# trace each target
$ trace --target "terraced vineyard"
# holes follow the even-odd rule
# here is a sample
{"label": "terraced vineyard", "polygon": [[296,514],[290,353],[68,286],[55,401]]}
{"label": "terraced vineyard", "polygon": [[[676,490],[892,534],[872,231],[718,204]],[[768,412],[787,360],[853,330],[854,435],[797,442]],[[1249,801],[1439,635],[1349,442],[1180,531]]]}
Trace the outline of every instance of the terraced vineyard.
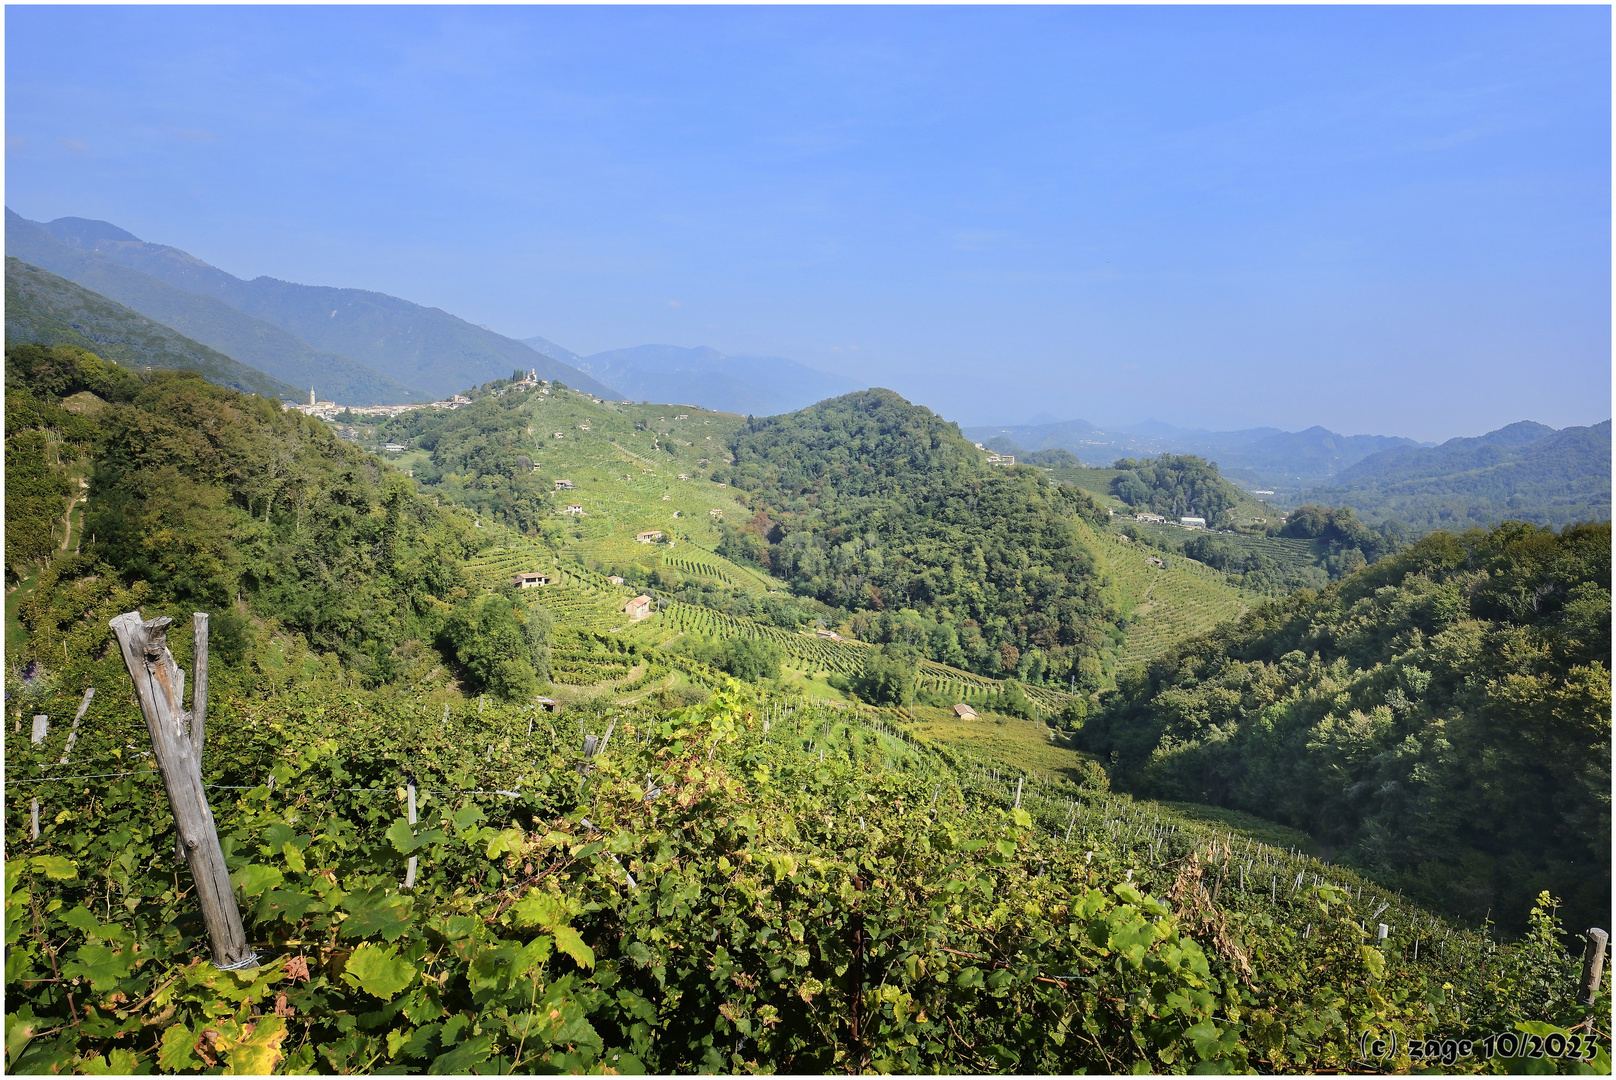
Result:
{"label": "terraced vineyard", "polygon": [[507,543],[486,549],[466,564],[467,572],[477,584],[486,589],[495,589],[509,581],[520,572],[537,571],[555,576],[562,573],[553,553],[537,544],[525,543],[513,536]]}
{"label": "terraced vineyard", "polygon": [[[681,630],[711,638],[739,637],[762,638],[775,642],[786,654],[808,670],[853,675],[863,670],[868,643],[847,640],[834,641],[803,633],[797,633],[675,601],[663,601],[662,617]],[[962,701],[979,701],[1002,690],[1004,683],[923,658],[919,666],[919,684],[921,688],[951,693]],[[1071,696],[1048,687],[1026,686],[1023,691],[1042,708],[1057,712]]]}
{"label": "terraced vineyard", "polygon": [[[921,688],[948,694],[963,703],[974,703],[996,694],[1004,688],[1003,682],[944,665],[928,659],[920,661],[919,684]],[[1043,710],[1057,713],[1070,698],[1069,694],[1047,687],[1023,684],[1023,693]]]}
{"label": "terraced vineyard", "polygon": [[644,662],[627,650],[624,643],[607,636],[598,635],[572,627],[556,630],[552,643],[551,662],[554,681],[573,686],[591,686],[604,682],[627,679],[637,666],[644,672]]}
{"label": "terraced vineyard", "polygon": [[1145,662],[1180,641],[1209,629],[1221,621],[1238,616],[1260,599],[1248,596],[1231,585],[1225,575],[1193,560],[1169,554],[1165,570],[1146,561],[1156,553],[1121,539],[1119,533],[1083,530],[1102,563],[1102,571],[1114,592],[1120,611],[1129,622],[1123,647],[1115,657],[1119,667]]}

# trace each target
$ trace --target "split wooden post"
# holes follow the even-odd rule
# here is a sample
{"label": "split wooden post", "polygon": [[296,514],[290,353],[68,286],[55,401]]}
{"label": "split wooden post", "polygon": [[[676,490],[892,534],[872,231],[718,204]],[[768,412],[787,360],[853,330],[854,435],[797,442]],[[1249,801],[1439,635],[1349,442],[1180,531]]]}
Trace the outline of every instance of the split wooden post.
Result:
{"label": "split wooden post", "polygon": [[31,744],[38,745],[43,743],[48,733],[48,714],[33,715],[32,721]]}
{"label": "split wooden post", "polygon": [[1609,939],[1608,933],[1601,928],[1590,928],[1587,932],[1588,943],[1584,956],[1580,988],[1578,999],[1584,1005],[1593,1005],[1601,983],[1606,949]]}
{"label": "split wooden post", "polygon": [[74,718],[68,739],[65,744],[64,753],[60,763],[66,765],[75,746],[80,723],[91,703],[95,693],[94,687],[86,688],[83,698]]}
{"label": "split wooden post", "polygon": [[36,841],[40,838],[39,815],[39,803],[37,797],[31,800],[31,839]]}
{"label": "split wooden post", "polygon": [[[408,823],[413,827],[417,821],[416,798],[416,786],[413,778],[407,781],[407,815]],[[417,856],[411,855],[408,860],[406,877],[403,886],[408,890],[414,887],[417,865]]]}
{"label": "split wooden post", "polygon": [[1021,805],[1022,792],[1025,776],[1018,780],[1014,804],[1014,809],[1019,809]]}
{"label": "split wooden post", "polygon": [[120,615],[109,622],[118,640],[147,724],[183,849],[197,890],[197,897],[212,946],[214,964],[221,969],[236,969],[256,965],[256,954],[248,947],[210,807],[205,795],[188,715],[182,707],[184,676],[166,645],[166,629],[173,620],[166,617],[145,621],[138,611]]}

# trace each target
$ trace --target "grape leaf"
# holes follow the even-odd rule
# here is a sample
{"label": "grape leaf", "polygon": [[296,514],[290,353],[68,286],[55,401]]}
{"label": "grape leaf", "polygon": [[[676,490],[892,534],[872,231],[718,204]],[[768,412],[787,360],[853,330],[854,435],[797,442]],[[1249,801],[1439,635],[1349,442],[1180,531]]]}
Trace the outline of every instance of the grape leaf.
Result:
{"label": "grape leaf", "polygon": [[571,926],[558,926],[553,931],[556,947],[571,957],[582,967],[593,968],[595,960],[593,951],[584,943],[580,935]]}
{"label": "grape leaf", "polygon": [[385,949],[366,942],[359,945],[348,959],[341,978],[349,984],[386,1001],[413,982],[417,969],[406,960],[396,956],[397,947]]}

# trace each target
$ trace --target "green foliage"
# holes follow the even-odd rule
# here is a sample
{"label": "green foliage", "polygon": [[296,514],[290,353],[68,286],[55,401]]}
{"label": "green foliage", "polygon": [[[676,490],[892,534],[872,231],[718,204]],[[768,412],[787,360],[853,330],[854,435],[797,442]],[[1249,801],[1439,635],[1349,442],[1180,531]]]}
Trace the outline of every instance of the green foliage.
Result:
{"label": "green foliage", "polygon": [[551,681],[551,641],[555,622],[548,608],[538,603],[528,604],[524,627],[530,661],[535,678],[541,683]]}
{"label": "green foliage", "polygon": [[1231,510],[1244,500],[1238,491],[1219,475],[1216,465],[1194,455],[1165,454],[1153,459],[1119,459],[1112,467],[1122,471],[1111,480],[1111,492],[1131,507],[1160,514],[1173,521],[1183,516],[1202,516],[1210,527],[1223,527],[1231,522]]}
{"label": "green foliage", "polygon": [[[462,668],[472,689],[487,692],[504,701],[519,701],[533,696],[537,690],[532,616],[506,597],[496,593],[462,601],[446,617],[439,635]],[[539,648],[548,653],[548,643],[546,639]],[[538,616],[541,628],[545,617]]]}
{"label": "green foliage", "polygon": [[1128,678],[1080,732],[1080,744],[1112,763],[1116,782],[1152,796],[1229,806],[1277,818],[1337,846],[1357,864],[1470,919],[1490,909],[1514,930],[1526,924],[1528,899],[1544,887],[1565,898],[1576,922],[1601,920],[1609,906],[1610,526],[1571,526],[1559,534],[1515,524],[1457,536],[1440,532],[1318,594],[1306,592],[1268,606],[1164,656]]}
{"label": "green foliage", "polygon": [[[948,770],[921,752],[894,768],[895,740],[783,703],[741,697],[731,685],[700,710],[617,716],[613,738],[585,781],[575,771],[581,728],[563,715],[537,725],[519,708],[457,709],[444,724],[429,705],[323,693],[266,705],[217,703],[205,773],[213,809],[247,930],[266,962],[240,973],[215,970],[183,869],[176,880],[163,785],[149,766],[112,757],[142,726],[126,702],[85,732],[79,768],[121,775],[34,786],[46,808],[40,841],[29,843],[27,807],[7,806],[7,1054],[10,1071],[491,1072],[1166,1072],[1353,1068],[1364,1026],[1390,1027],[1407,1037],[1593,1021],[1607,1045],[1608,988],[1592,1008],[1569,1000],[1577,962],[1560,948],[1553,906],[1542,898],[1529,940],[1503,949],[1381,904],[1338,873],[1269,898],[1268,877],[1236,865],[1234,839],[1091,790],[1030,784],[1014,810],[1006,787],[977,769]],[[60,750],[8,737],[8,768],[36,777]],[[1239,842],[1238,856],[1289,874],[1284,853]],[[1367,946],[1364,922],[1371,912],[1400,926],[1394,938]],[[404,820],[404,780],[416,781],[420,821]],[[399,887],[409,857],[419,861],[413,890]],[[767,736],[754,714],[762,706],[775,723]]]}
{"label": "green foliage", "polygon": [[883,705],[907,705],[913,698],[919,658],[915,649],[900,643],[890,643],[868,650],[864,668],[848,685],[863,701]]}
{"label": "green foliage", "polygon": [[779,677],[783,656],[778,646],[762,638],[736,638],[725,642],[721,659],[721,667],[738,678],[750,682],[760,682]]}
{"label": "green foliage", "polygon": [[756,563],[791,582],[796,592],[873,618],[889,610],[907,609],[955,632],[918,644],[934,659],[985,673],[1014,672],[1024,651],[1043,649],[1049,677],[1062,684],[1075,661],[1104,647],[1109,612],[1093,571],[1093,558],[1076,534],[1075,521],[1102,522],[1105,513],[1090,497],[1073,487],[1051,485],[1035,468],[990,468],[957,428],[886,390],[847,395],[786,416],[750,420],[730,445],[736,463],[727,475],[734,485],[753,494],[755,516],[741,527],[725,525],[722,554]]}
{"label": "green foliage", "polygon": [[[211,385],[192,373],[160,371],[142,380],[74,349],[8,348],[8,406],[58,426],[60,457],[83,451],[90,473],[80,556],[68,552],[19,606],[19,619],[34,638],[29,648],[51,663],[99,656],[109,638],[106,619],[138,602],[222,613],[241,603],[245,610],[218,620],[225,663],[249,650],[244,614],[275,621],[305,636],[318,652],[339,655],[350,671],[369,681],[387,681],[395,676],[394,653],[413,638],[430,640],[445,603],[464,584],[461,561],[471,545],[469,524],[423,499],[406,479],[332,434],[326,426],[272,402]],[[8,443],[8,486],[39,482],[38,431],[26,445]],[[89,393],[107,398],[88,425],[56,403],[59,395]],[[19,500],[36,518],[65,509],[59,496],[54,506]]]}
{"label": "green foliage", "polygon": [[1334,508],[1308,505],[1289,513],[1278,533],[1282,537],[1312,540],[1319,549],[1332,580],[1336,580],[1397,550],[1401,546],[1394,537],[1366,525],[1357,519],[1351,507]]}
{"label": "green foliage", "polygon": [[762,637],[738,637],[715,641],[696,638],[679,643],[679,651],[747,682],[759,683],[779,678],[784,657],[783,651],[777,643]]}
{"label": "green foliage", "polygon": [[5,448],[5,532],[8,572],[14,578],[21,578],[23,567],[47,560],[53,556],[58,546],[57,528],[65,509],[65,498],[74,487],[56,466],[46,431],[26,430],[12,434],[8,426]]}

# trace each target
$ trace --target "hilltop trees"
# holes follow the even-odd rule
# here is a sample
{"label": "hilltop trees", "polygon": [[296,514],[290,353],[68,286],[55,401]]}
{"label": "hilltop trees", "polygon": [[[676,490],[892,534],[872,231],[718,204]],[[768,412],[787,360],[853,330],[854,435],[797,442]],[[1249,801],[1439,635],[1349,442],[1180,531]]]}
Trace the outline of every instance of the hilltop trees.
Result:
{"label": "hilltop trees", "polygon": [[1194,455],[1165,454],[1153,459],[1119,459],[1112,467],[1123,471],[1112,480],[1111,492],[1135,510],[1146,510],[1174,519],[1183,516],[1199,516],[1205,518],[1209,526],[1218,527],[1230,524],[1230,512],[1239,501],[1238,492],[1218,474],[1216,465]]}
{"label": "hilltop trees", "polygon": [[458,410],[412,410],[392,419],[381,429],[385,438],[394,439],[431,451],[430,461],[414,470],[416,481],[450,500],[528,535],[545,534],[555,504],[544,480],[533,472],[533,441],[527,429],[531,418],[521,410],[527,395],[509,394],[503,397],[485,396]]}

